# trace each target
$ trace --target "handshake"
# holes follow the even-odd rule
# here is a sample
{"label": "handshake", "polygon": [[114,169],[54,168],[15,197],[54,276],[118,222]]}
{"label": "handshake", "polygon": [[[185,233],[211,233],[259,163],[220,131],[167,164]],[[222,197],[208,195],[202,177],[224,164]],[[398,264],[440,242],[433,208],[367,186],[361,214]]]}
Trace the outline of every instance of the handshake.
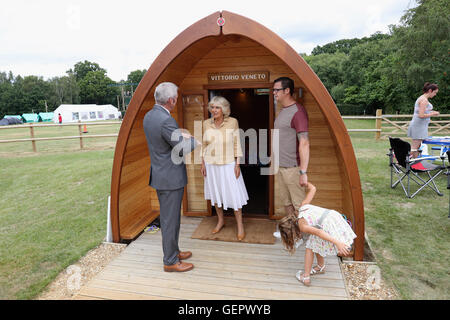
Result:
{"label": "handshake", "polygon": [[196,146],[201,145],[201,143],[192,136],[187,129],[180,129],[182,137],[185,139],[189,139],[193,138],[196,144]]}

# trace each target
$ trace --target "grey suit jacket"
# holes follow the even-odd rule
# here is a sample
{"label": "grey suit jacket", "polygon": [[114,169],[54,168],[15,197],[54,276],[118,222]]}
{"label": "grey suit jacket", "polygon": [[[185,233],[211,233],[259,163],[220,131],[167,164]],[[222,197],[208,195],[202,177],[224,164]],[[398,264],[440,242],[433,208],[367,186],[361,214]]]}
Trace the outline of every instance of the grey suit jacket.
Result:
{"label": "grey suit jacket", "polygon": [[143,122],[143,126],[147,141],[151,162],[149,182],[150,186],[158,190],[175,190],[184,187],[187,183],[187,177],[186,168],[184,162],[176,163],[172,160],[172,152],[175,147],[174,153],[177,160],[181,160],[184,151],[191,152],[196,146],[194,138],[188,139],[183,139],[183,137],[175,135],[176,140],[172,142],[172,133],[179,128],[177,123],[173,117],[161,106],[156,104],[153,109],[146,113]]}

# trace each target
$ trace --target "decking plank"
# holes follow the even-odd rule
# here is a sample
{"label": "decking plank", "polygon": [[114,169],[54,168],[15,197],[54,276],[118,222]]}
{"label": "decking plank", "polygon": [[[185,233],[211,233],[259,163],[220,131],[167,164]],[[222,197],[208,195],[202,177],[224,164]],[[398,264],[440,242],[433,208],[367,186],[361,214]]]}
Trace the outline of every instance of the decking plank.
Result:
{"label": "decking plank", "polygon": [[91,299],[131,299],[135,300],[148,299],[183,299],[206,300],[217,299],[221,300],[270,299],[347,299],[348,295],[338,257],[326,257],[327,270],[325,274],[313,276],[311,287],[305,287],[295,279],[295,274],[298,269],[303,269],[304,247],[300,247],[294,255],[290,256],[282,247],[281,243],[278,239],[273,245],[191,239],[192,234],[202,219],[195,217],[182,217],[180,233],[180,249],[193,251],[193,256],[187,261],[194,264],[194,270],[184,273],[168,273],[163,271],[161,239],[161,233],[143,233],[118,256],[114,259],[93,279],[86,284],[74,298],[78,300]]}
{"label": "decking plank", "polygon": [[90,285],[83,288],[80,292],[73,300],[90,300],[97,299],[97,300],[101,299],[106,300],[157,300],[161,298],[157,296],[138,294],[129,292],[125,292],[109,288],[107,289],[95,287],[94,285]]}
{"label": "decking plank", "polygon": [[268,286],[264,288],[256,288],[246,285],[249,282],[236,281],[231,279],[227,279],[222,281],[212,278],[208,281],[202,282],[199,277],[190,281],[183,279],[163,279],[151,278],[133,273],[124,274],[115,272],[111,273],[105,272],[102,276],[102,280],[109,280],[129,284],[144,285],[155,289],[155,291],[175,290],[196,292],[197,294],[216,295],[224,296],[228,297],[233,296],[246,299],[326,299],[332,298],[338,299],[346,296],[345,291],[341,289],[334,289],[330,288],[325,292],[318,287],[313,288],[308,292],[300,291],[300,285],[292,286],[287,290],[290,286],[285,286],[285,290],[274,289]]}
{"label": "decking plank", "polygon": [[[285,273],[280,275],[276,275],[272,273],[239,272],[238,270],[229,271],[223,270],[220,273],[215,269],[200,268],[201,270],[197,267],[195,271],[184,274],[182,277],[188,279],[201,277],[206,278],[230,279],[237,280],[247,281],[266,282],[270,284],[277,283],[282,284],[297,285],[298,283],[293,273]],[[146,274],[150,276],[163,279],[166,278],[174,278],[169,274],[165,273],[161,273],[161,268],[154,266],[148,266],[140,264],[134,264],[124,263],[126,264],[109,265],[105,272],[113,271],[126,273],[130,270],[140,274]],[[323,286],[331,287],[342,288],[343,279],[336,277],[327,277],[327,274],[323,274],[314,276],[314,281],[319,287],[319,283],[323,283]],[[194,273],[196,275],[190,275]]]}
{"label": "decking plank", "polygon": [[[203,242],[211,242],[209,241],[202,241],[203,243],[196,242],[184,247],[182,250],[189,250],[198,257],[202,257],[203,255],[210,256],[237,258],[244,258],[249,261],[263,259],[269,263],[290,263],[303,264],[305,251],[304,248],[300,249],[292,256],[282,250],[281,245],[279,245],[275,248],[260,250],[255,249],[251,251],[245,248],[237,248],[233,250],[223,246],[219,243],[215,246]],[[159,242],[152,245],[145,245],[130,247],[127,253],[132,254],[136,254],[145,256],[159,254],[162,256],[162,248]],[[327,266],[339,267],[339,262],[337,257],[326,257],[325,260]]]}
{"label": "decking plank", "polygon": [[[156,286],[169,285],[173,282],[177,284],[182,283],[189,287],[191,283],[194,286],[201,285],[201,287],[211,287],[228,288],[231,290],[239,290],[240,288],[253,289],[268,290],[272,292],[277,292],[293,294],[312,294],[328,296],[329,295],[340,297],[346,297],[345,291],[340,284],[338,285],[332,281],[321,279],[313,279],[315,286],[307,288],[302,285],[292,276],[290,281],[278,282],[273,282],[261,280],[248,279],[239,279],[219,277],[214,274],[205,275],[200,273],[191,275],[188,277],[177,276],[165,275],[161,275],[161,272],[149,272],[133,270],[114,270],[110,268],[103,273],[99,278],[104,279],[115,279],[112,277],[117,277],[117,279],[125,279],[131,281],[135,278],[139,279],[139,283],[147,283],[145,279],[149,279],[148,283]],[[271,299],[269,295],[268,299]]]}
{"label": "decking plank", "polygon": [[[298,268],[291,268],[264,266],[242,266],[234,264],[223,264],[218,260],[215,262],[207,262],[190,260],[194,265],[195,270],[206,270],[203,272],[207,272],[215,274],[219,274],[223,272],[231,272],[235,274],[240,273],[245,274],[252,274],[270,277],[273,276],[287,276],[285,275],[293,276],[297,272]],[[111,265],[125,265],[131,268],[151,269],[157,271],[163,271],[163,264],[159,261],[149,260],[141,261],[117,260],[116,262],[112,262]],[[335,272],[331,271],[322,275],[314,276],[320,278],[334,280],[341,280],[342,278],[341,274],[335,270]]]}
{"label": "decking plank", "polygon": [[[227,265],[233,267],[230,269],[243,271],[248,270],[251,272],[259,272],[261,271],[270,273],[272,269],[279,269],[280,273],[287,272],[295,272],[304,266],[303,260],[287,262],[279,262],[275,260],[271,260],[267,257],[261,257],[260,259],[248,260],[245,256],[237,257],[224,257],[220,255],[209,255],[197,250],[189,261],[190,263],[204,265],[205,263],[209,263],[210,267],[216,263],[221,271],[222,267]],[[127,255],[121,256],[119,261],[126,262],[131,262],[155,264],[161,269],[163,268],[162,259],[163,259],[162,254],[156,252],[144,254],[128,252]],[[327,265],[326,274],[333,275],[340,279],[341,278],[341,271],[339,265]]]}
{"label": "decking plank", "polygon": [[147,285],[139,283],[131,283],[124,281],[120,281],[116,279],[111,280],[99,279],[94,279],[90,285],[92,287],[115,290],[121,292],[138,294],[143,295],[150,295],[162,300],[173,299],[204,300],[237,300],[241,299],[246,300],[250,299],[242,296],[232,295],[225,295],[213,293],[207,293],[186,289],[176,289],[165,287],[161,288],[153,285]]}

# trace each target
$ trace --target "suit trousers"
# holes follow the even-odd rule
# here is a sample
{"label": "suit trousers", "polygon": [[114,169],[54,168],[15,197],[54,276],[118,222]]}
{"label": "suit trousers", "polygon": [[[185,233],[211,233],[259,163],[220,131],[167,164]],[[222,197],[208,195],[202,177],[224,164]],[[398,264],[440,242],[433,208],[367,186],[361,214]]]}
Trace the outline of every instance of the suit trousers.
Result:
{"label": "suit trousers", "polygon": [[164,265],[172,265],[178,263],[179,259],[178,258],[179,248],[178,244],[180,227],[181,211],[181,207],[184,190],[184,187],[176,190],[156,190],[160,205],[160,221],[162,237],[163,255],[163,261]]}

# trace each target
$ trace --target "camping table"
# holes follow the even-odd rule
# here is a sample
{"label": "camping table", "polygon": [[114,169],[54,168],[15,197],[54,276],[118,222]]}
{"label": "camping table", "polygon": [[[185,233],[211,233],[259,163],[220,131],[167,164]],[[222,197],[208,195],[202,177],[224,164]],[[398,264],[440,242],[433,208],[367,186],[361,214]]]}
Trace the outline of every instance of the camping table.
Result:
{"label": "camping table", "polygon": [[[429,136],[428,138],[423,140],[423,143],[426,144],[436,145],[440,146],[440,156],[443,156],[446,152],[446,151],[450,150],[450,137],[446,136],[447,137]],[[450,189],[450,173],[448,169],[447,172],[447,189]],[[450,194],[449,197],[449,213],[448,218],[450,218]]]}
{"label": "camping table", "polygon": [[429,136],[429,137],[425,139],[422,141],[424,144],[437,145],[440,147],[440,152],[439,156],[443,156],[446,151],[450,149],[450,137],[446,136],[446,137],[433,136]]}

